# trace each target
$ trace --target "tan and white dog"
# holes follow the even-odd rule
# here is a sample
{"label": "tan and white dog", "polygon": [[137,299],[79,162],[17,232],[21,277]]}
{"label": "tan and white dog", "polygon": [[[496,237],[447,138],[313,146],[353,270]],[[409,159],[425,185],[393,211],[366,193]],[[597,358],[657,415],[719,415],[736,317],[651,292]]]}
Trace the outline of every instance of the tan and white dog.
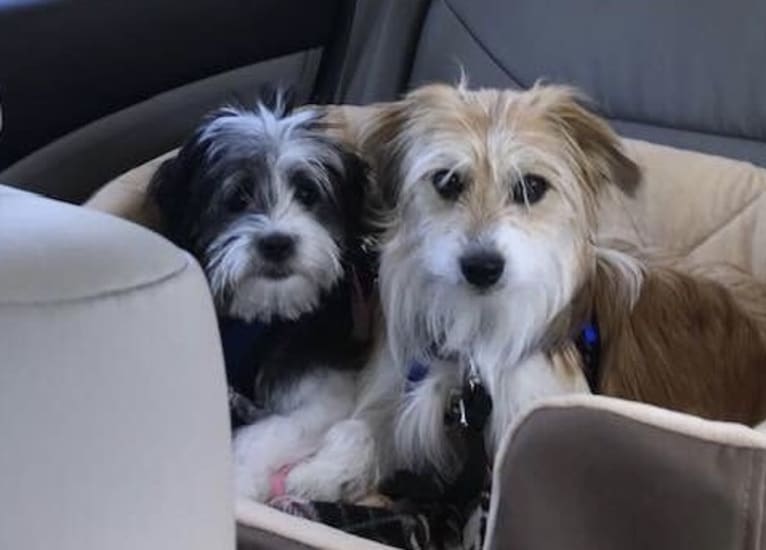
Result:
{"label": "tan and white dog", "polygon": [[[492,449],[508,426],[534,401],[547,395],[589,391],[573,341],[585,322],[596,320],[602,342],[597,390],[604,394],[647,402],[708,417],[754,424],[766,417],[766,287],[726,266],[684,266],[681,261],[651,260],[597,242],[597,215],[601,198],[609,189],[630,194],[641,178],[637,166],[623,153],[619,140],[604,122],[583,108],[576,93],[567,87],[539,86],[524,92],[433,85],[417,89],[398,102],[337,114],[377,174],[385,214],[379,278],[383,318],[379,348],[366,372],[356,413],[329,431],[324,449],[287,480],[292,493],[327,498],[354,498],[397,468],[422,469],[433,465],[447,477],[461,465],[460,449],[450,439],[443,423],[449,392],[462,385],[471,364],[494,401],[487,439]],[[415,361],[429,366],[427,375],[415,385],[407,383],[407,368]]]}

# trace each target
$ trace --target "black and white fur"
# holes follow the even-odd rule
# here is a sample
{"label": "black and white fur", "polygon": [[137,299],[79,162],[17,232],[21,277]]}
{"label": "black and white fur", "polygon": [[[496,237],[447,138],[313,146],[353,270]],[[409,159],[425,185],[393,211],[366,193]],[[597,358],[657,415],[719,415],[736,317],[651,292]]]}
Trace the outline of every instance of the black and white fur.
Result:
{"label": "black and white fur", "polygon": [[[263,502],[270,494],[270,476],[285,465],[294,464],[315,452],[328,428],[350,414],[356,396],[356,372],[363,361],[364,347],[352,337],[351,299],[353,271],[366,269],[361,248],[363,236],[363,196],[366,172],[360,160],[327,135],[318,108],[290,109],[279,95],[271,108],[260,102],[255,109],[225,108],[209,116],[175,157],[159,168],[150,190],[166,220],[168,236],[196,257],[207,275],[219,316],[263,324],[269,334],[254,345],[252,359],[258,365],[250,396],[271,415],[235,432],[233,445],[237,493]],[[312,492],[300,483],[300,469],[296,467],[298,481],[288,480],[289,491],[299,495]]]}

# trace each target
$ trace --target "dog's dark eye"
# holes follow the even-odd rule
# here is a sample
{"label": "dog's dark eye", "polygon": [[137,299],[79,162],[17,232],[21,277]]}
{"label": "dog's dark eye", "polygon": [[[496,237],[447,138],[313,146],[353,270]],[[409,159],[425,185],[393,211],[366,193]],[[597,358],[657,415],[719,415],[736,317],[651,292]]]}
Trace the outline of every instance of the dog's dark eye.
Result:
{"label": "dog's dark eye", "polygon": [[439,170],[434,172],[431,178],[431,181],[434,187],[441,197],[447,200],[456,200],[462,192],[464,188],[464,184],[463,180],[459,174],[455,172],[451,172],[447,170]]}
{"label": "dog's dark eye", "polygon": [[292,183],[294,190],[294,198],[307,207],[310,207],[316,204],[320,198],[320,193],[316,183],[311,180],[307,175],[299,174],[292,178]]}
{"label": "dog's dark eye", "polygon": [[523,178],[514,184],[512,190],[512,199],[514,203],[521,204],[526,204],[530,205],[536,203],[542,199],[549,187],[548,181],[541,176],[533,174],[529,174],[522,177]]}
{"label": "dog's dark eye", "polygon": [[231,212],[237,213],[241,212],[246,209],[250,202],[250,198],[243,189],[238,189],[228,197],[226,201],[226,205],[227,209]]}

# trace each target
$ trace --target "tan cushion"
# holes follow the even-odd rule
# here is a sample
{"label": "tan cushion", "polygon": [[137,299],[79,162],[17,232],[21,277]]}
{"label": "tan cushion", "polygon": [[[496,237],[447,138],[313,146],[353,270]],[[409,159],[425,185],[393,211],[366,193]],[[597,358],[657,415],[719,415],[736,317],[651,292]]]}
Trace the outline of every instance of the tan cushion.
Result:
{"label": "tan cushion", "polygon": [[635,197],[615,196],[606,201],[602,210],[601,233],[608,236],[615,236],[644,247],[666,249],[702,261],[726,261],[740,267],[762,279],[766,277],[766,171],[747,163],[633,140],[625,140],[629,153],[642,167],[644,178]]}
{"label": "tan cushion", "polygon": [[152,176],[162,162],[177,153],[175,149],[129,171],[108,183],[99,190],[86,202],[85,206],[94,209],[109,213],[134,222],[157,231],[162,230],[162,219],[156,206],[147,196],[147,188]]}
{"label": "tan cushion", "polygon": [[[693,548],[697,550],[759,549],[766,547],[764,516],[765,437],[747,428],[709,422],[642,405],[595,397],[545,406],[528,418],[502,448],[495,479],[488,548],[569,549]],[[729,261],[766,280],[766,170],[741,162],[626,139],[626,147],[644,171],[644,183],[634,198],[615,196],[604,201],[600,232],[644,246],[670,249],[703,261]],[[252,503],[239,503],[237,511],[241,537],[259,548],[282,536],[299,541],[297,547],[326,548],[367,548],[363,543],[324,526],[315,526]],[[157,228],[156,214],[148,214],[143,191],[157,165],[156,161],[137,168],[108,184],[87,205],[141,222],[147,216]]]}

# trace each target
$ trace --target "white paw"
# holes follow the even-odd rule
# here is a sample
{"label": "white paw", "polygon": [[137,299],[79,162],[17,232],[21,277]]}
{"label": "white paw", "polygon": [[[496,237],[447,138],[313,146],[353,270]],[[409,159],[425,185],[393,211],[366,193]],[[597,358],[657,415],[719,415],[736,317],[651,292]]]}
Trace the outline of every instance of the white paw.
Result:
{"label": "white paw", "polygon": [[308,460],[295,466],[287,476],[285,486],[287,495],[314,500],[336,501],[341,500],[352,502],[364,497],[372,490],[377,478],[377,464],[375,460],[375,442],[366,424],[357,420],[348,420],[335,425],[326,435],[318,452]]}
{"label": "white paw", "polygon": [[297,465],[289,472],[285,481],[285,490],[286,494],[291,496],[310,500],[337,501],[341,499],[341,487],[330,478],[327,474],[327,465],[318,461],[310,460],[308,462]]}
{"label": "white paw", "polygon": [[295,463],[312,454],[317,447],[319,437],[306,430],[300,416],[285,417],[276,415],[240,429],[235,433],[232,448],[234,463],[236,493],[241,496],[245,496],[261,502],[267,501],[270,497],[272,475],[285,465]]}
{"label": "white paw", "polygon": [[269,499],[271,490],[270,475],[262,470],[256,471],[251,467],[235,464],[234,472],[235,484],[235,495],[249,498],[259,502],[265,502]]}
{"label": "white paw", "polygon": [[262,460],[263,453],[259,441],[259,427],[254,425],[240,429],[235,435],[232,446],[235,491],[236,495],[250,498],[259,502],[266,502],[270,495],[270,478],[269,465]]}

